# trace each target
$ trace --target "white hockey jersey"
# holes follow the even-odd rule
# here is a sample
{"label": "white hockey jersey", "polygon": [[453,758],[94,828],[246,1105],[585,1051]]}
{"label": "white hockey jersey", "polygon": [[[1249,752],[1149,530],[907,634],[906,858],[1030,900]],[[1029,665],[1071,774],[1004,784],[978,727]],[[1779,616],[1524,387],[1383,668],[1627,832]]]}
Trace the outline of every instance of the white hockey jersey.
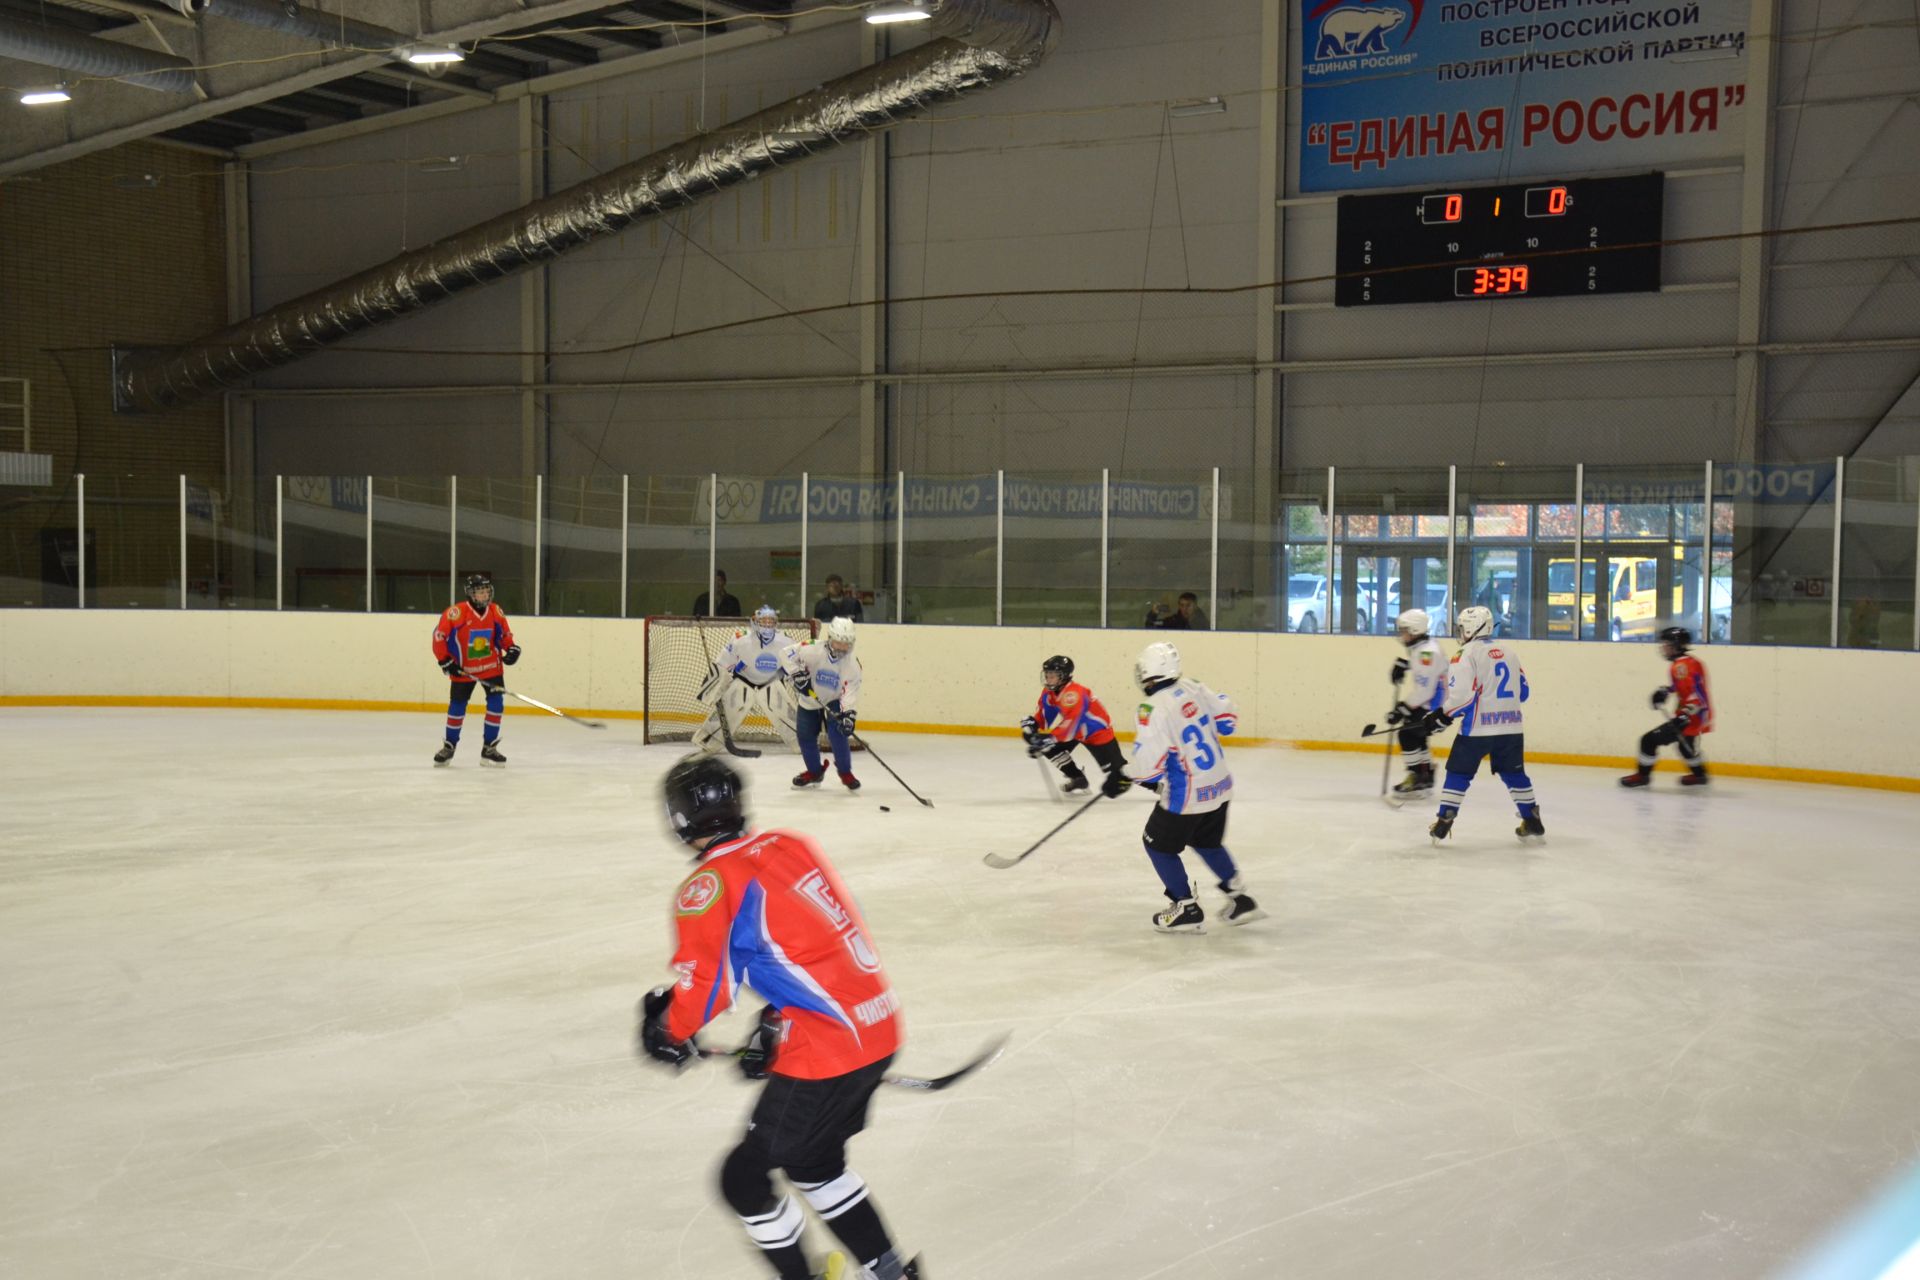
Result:
{"label": "white hockey jersey", "polygon": [[1409,667],[1398,689],[1398,696],[1402,705],[1421,711],[1438,708],[1444,695],[1449,665],[1438,642],[1429,637],[1417,642],[1404,652]]}
{"label": "white hockey jersey", "polygon": [[775,630],[772,642],[763,642],[756,628],[749,628],[739,632],[722,650],[716,660],[716,665],[720,670],[729,672],[736,678],[757,687],[764,687],[780,676],[785,668],[786,655],[798,645],[791,637]]}
{"label": "white hockey jersey", "polygon": [[1138,708],[1136,736],[1127,775],[1138,782],[1157,783],[1161,805],[1174,814],[1189,814],[1215,811],[1230,800],[1233,782],[1220,739],[1235,732],[1238,711],[1231,699],[1194,680],[1183,678],[1144,697]]}
{"label": "white hockey jersey", "polygon": [[792,647],[785,658],[785,668],[792,677],[804,672],[810,677],[814,690],[814,696],[802,695],[799,700],[801,706],[808,709],[820,709],[825,704],[837,700],[843,711],[855,711],[861,680],[861,666],[856,656],[850,652],[837,660],[830,654],[824,641]]}
{"label": "white hockey jersey", "polygon": [[1531,695],[1526,676],[1517,654],[1508,641],[1483,638],[1467,643],[1449,664],[1443,707],[1454,718],[1461,738],[1521,734],[1524,729],[1522,706]]}

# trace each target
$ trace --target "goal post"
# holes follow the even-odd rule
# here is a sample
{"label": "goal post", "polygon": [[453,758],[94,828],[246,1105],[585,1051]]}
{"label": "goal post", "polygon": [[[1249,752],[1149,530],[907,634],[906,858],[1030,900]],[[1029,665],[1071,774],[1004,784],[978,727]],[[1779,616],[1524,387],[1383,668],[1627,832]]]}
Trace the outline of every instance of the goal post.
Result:
{"label": "goal post", "polygon": [[[712,673],[721,651],[735,636],[750,628],[751,620],[661,615],[644,619],[643,662],[644,666],[643,705],[644,742],[689,742],[708,716],[710,708],[699,700],[699,693]],[[736,742],[778,746],[783,742],[771,723],[757,711],[729,727]],[[819,625],[812,619],[782,619],[778,629],[797,644],[815,639]]]}

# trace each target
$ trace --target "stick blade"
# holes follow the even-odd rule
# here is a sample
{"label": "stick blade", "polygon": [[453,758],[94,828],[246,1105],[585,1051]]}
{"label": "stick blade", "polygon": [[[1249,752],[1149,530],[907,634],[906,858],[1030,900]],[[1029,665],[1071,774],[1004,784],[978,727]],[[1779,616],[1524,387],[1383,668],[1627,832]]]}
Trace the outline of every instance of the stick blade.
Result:
{"label": "stick blade", "polygon": [[729,754],[742,758],[761,758],[762,752],[758,749],[742,748],[728,740],[725,745]]}
{"label": "stick blade", "polygon": [[940,1091],[959,1083],[966,1078],[996,1061],[1003,1053],[1011,1037],[1010,1031],[994,1041],[976,1058],[952,1073],[939,1077],[929,1079],[907,1076],[888,1075],[884,1078],[888,1083],[900,1087],[923,1091]]}
{"label": "stick blade", "polygon": [[1023,855],[1010,857],[993,852],[988,852],[982,860],[990,867],[997,869],[1008,869],[1017,865]]}
{"label": "stick blade", "polygon": [[921,805],[930,809],[935,807],[931,800],[921,797],[916,796],[916,797]]}

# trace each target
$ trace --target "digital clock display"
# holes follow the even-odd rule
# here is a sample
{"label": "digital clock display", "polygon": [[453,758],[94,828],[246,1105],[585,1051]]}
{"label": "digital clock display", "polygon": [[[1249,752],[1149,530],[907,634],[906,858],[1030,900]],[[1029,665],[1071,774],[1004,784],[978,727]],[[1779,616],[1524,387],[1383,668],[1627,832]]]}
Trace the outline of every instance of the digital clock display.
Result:
{"label": "digital clock display", "polygon": [[1338,199],[1335,298],[1337,307],[1518,297],[1531,298],[1656,291],[1660,288],[1664,177],[1652,173],[1624,177],[1577,179],[1396,194],[1343,196]]}

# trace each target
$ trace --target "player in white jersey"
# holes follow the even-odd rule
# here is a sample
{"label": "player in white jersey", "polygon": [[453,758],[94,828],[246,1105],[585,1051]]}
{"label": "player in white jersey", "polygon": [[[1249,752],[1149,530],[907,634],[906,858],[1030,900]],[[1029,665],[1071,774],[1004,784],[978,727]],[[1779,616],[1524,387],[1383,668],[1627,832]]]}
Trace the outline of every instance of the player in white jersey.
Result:
{"label": "player in white jersey", "polygon": [[1191,846],[1216,878],[1227,899],[1224,918],[1233,925],[1244,924],[1265,914],[1245,891],[1233,859],[1224,844],[1233,780],[1220,739],[1234,733],[1238,713],[1232,700],[1197,681],[1182,678],[1178,650],[1168,642],[1149,644],[1136,660],[1135,677],[1143,693],[1131,763],[1124,772],[1109,773],[1101,792],[1110,798],[1125,794],[1130,782],[1156,790],[1160,799],[1143,832],[1146,850],[1165,887],[1170,908],[1152,915],[1153,927],[1162,932],[1203,932],[1204,913],[1196,899],[1181,856]]}
{"label": "player in white jersey", "polygon": [[1429,831],[1436,846],[1448,838],[1465,794],[1482,760],[1490,758],[1493,770],[1508,789],[1522,821],[1515,834],[1524,842],[1543,839],[1545,832],[1535,794],[1524,764],[1524,706],[1531,694],[1522,665],[1510,642],[1492,638],[1492,611],[1472,605],[1460,612],[1458,637],[1461,647],[1450,664],[1441,708],[1427,714],[1426,722],[1430,729],[1458,722],[1460,731],[1449,753],[1444,786],[1436,820]]}
{"label": "player in white jersey", "polygon": [[785,657],[785,667],[800,701],[795,723],[799,746],[806,768],[792,780],[795,790],[818,786],[825,775],[819,750],[818,738],[824,723],[840,781],[848,790],[858,790],[861,784],[852,772],[848,737],[854,730],[862,670],[852,651],[855,643],[854,622],[849,618],[835,618],[828,623],[823,641],[794,647]]}
{"label": "player in white jersey", "polygon": [[790,747],[798,748],[794,726],[797,704],[785,671],[785,657],[797,644],[780,631],[778,612],[766,603],[755,610],[750,627],[737,632],[716,658],[714,674],[703,689],[701,699],[711,706],[708,718],[692,740],[695,750],[718,751],[724,743],[722,716],[726,716],[725,731],[736,731],[749,715],[757,713],[771,722],[777,734]]}
{"label": "player in white jersey", "polygon": [[1387,724],[1399,726],[1398,742],[1407,770],[1406,777],[1394,787],[1388,799],[1395,805],[1432,796],[1434,774],[1425,714],[1439,707],[1445,691],[1445,676],[1448,666],[1439,644],[1430,637],[1431,620],[1425,610],[1411,609],[1400,614],[1397,623],[1398,638],[1407,651],[1394,662],[1391,673],[1397,703],[1387,716]]}

